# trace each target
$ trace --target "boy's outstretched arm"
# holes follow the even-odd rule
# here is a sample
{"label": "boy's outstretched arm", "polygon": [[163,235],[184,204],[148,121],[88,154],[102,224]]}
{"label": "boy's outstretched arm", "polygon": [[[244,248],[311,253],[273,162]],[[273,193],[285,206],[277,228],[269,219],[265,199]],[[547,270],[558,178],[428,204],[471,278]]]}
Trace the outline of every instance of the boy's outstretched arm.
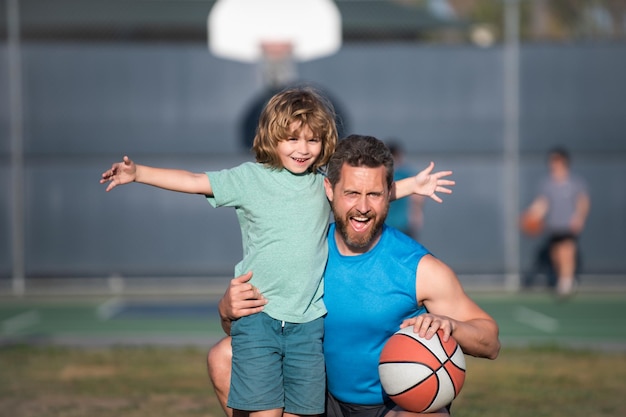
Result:
{"label": "boy's outstretched arm", "polygon": [[100,180],[100,184],[109,183],[106,189],[107,192],[119,185],[123,185],[132,182],[136,182],[154,186],[168,190],[194,194],[213,195],[211,185],[208,176],[204,173],[194,173],[184,170],[157,168],[136,164],[128,157],[124,156],[123,161],[113,164],[111,168],[103,173]]}
{"label": "boy's outstretched arm", "polygon": [[452,194],[452,190],[446,186],[454,186],[456,181],[442,178],[452,175],[452,171],[443,171],[432,173],[435,163],[431,161],[427,167],[416,175],[393,183],[391,193],[391,200],[407,197],[412,194],[416,194],[432,198],[432,199],[441,204],[442,200],[436,193]]}

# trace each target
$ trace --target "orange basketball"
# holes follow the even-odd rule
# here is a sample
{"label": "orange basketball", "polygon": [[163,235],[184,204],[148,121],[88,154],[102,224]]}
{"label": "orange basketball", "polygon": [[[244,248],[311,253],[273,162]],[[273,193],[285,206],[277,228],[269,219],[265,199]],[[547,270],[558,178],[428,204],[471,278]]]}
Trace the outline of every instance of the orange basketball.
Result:
{"label": "orange basketball", "polygon": [[537,236],[542,233],[544,225],[542,218],[532,214],[528,212],[525,213],[520,216],[520,228],[523,233],[527,235],[532,237]]}
{"label": "orange basketball", "polygon": [[441,330],[428,340],[413,332],[413,327],[407,327],[396,332],[386,343],[382,351],[379,363],[379,375],[383,389],[395,403],[406,410],[419,413],[435,411],[451,403],[454,398],[459,394],[465,379],[465,358],[461,348],[452,337],[445,344],[441,338]]}

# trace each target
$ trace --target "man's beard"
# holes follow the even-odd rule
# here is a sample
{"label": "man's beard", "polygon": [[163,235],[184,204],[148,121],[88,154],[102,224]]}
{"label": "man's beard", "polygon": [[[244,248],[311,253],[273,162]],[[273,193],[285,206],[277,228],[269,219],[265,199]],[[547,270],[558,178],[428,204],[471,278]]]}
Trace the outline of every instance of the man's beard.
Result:
{"label": "man's beard", "polygon": [[[381,231],[387,215],[387,208],[385,211],[379,215],[363,215],[355,211],[351,211],[343,218],[335,217],[336,229],[339,231],[348,247],[355,249],[361,249],[368,248],[376,237],[378,237]],[[374,222],[373,226],[368,229],[367,233],[363,234],[356,233],[349,225],[350,217],[366,217]]]}

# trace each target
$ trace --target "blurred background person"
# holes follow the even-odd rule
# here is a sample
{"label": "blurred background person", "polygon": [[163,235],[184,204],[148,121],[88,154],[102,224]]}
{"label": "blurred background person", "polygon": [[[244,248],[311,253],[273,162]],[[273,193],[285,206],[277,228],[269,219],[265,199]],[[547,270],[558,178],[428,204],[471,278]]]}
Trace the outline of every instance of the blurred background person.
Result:
{"label": "blurred background person", "polygon": [[586,183],[581,177],[571,173],[569,152],[564,147],[555,147],[548,152],[548,163],[549,175],[542,181],[538,194],[523,214],[525,218],[536,223],[542,223],[547,237],[547,250],[551,264],[552,270],[556,277],[556,293],[560,296],[567,296],[573,293],[577,284],[576,276],[579,256],[578,239],[583,230],[590,208],[590,199]]}
{"label": "blurred background person", "polygon": [[[416,240],[423,225],[423,211],[424,197],[417,195],[406,198],[393,201],[390,205],[386,223],[387,224],[401,231]],[[388,140],[387,145],[391,152],[394,159],[394,182],[415,175],[418,171],[413,167],[406,163],[404,149],[401,143],[395,140]]]}

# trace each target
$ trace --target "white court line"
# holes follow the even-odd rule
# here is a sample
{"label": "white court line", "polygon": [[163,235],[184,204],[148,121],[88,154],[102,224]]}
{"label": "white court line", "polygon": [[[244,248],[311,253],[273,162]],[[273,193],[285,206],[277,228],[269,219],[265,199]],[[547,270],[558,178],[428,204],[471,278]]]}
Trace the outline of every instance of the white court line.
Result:
{"label": "white court line", "polygon": [[124,303],[119,297],[114,297],[109,299],[101,304],[96,308],[96,315],[101,321],[105,321],[109,320],[122,311],[124,307]]}
{"label": "white court line", "polygon": [[558,329],[559,325],[558,320],[554,318],[528,308],[520,306],[515,309],[513,313],[515,319],[519,322],[547,333],[554,333]]}
{"label": "white court line", "polygon": [[25,312],[1,321],[1,334],[6,335],[12,335],[35,325],[40,322],[40,316],[37,310],[30,310]]}

